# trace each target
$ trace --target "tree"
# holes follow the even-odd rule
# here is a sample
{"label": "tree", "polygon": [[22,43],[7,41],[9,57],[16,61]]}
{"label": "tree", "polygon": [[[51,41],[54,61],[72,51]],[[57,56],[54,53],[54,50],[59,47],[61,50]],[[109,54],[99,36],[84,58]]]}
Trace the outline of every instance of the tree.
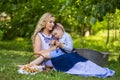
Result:
{"label": "tree", "polygon": [[39,18],[43,13],[47,12],[51,12],[55,14],[56,16],[56,20],[64,25],[66,30],[69,32],[73,31],[80,34],[80,35],[84,35],[86,31],[92,32],[92,25],[94,24],[98,21],[102,21],[104,20],[103,17],[106,16],[107,13],[110,13],[114,14],[116,9],[120,9],[120,0],[1,0],[0,3],[0,13],[5,12],[9,17],[10,15],[10,22],[0,22],[1,24],[5,23],[4,27],[0,28],[3,32],[4,30],[4,40],[5,38],[9,39],[12,39],[17,36],[30,38],[33,32]]}

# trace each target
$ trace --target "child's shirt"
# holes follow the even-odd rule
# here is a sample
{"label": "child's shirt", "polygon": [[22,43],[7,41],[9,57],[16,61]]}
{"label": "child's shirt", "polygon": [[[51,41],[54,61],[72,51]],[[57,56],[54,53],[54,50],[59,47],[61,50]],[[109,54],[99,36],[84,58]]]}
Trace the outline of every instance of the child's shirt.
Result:
{"label": "child's shirt", "polygon": [[65,45],[63,47],[62,49],[66,52],[68,53],[72,52],[73,48],[73,42],[71,37],[68,33],[64,32],[63,36],[58,40]]}

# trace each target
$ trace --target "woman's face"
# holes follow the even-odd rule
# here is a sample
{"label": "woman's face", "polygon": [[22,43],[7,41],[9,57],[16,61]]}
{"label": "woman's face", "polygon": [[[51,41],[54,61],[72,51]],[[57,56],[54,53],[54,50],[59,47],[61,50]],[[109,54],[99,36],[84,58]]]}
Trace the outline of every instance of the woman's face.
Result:
{"label": "woman's face", "polygon": [[54,17],[50,17],[47,22],[46,25],[46,29],[48,30],[52,30],[54,25],[55,19]]}

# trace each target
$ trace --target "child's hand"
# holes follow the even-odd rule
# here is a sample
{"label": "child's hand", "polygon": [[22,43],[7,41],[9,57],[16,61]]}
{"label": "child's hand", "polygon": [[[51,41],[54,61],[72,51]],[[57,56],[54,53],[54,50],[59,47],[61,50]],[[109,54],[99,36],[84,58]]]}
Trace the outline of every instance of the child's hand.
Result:
{"label": "child's hand", "polygon": [[51,47],[55,45],[56,41],[57,40],[52,40],[50,43],[50,45]]}
{"label": "child's hand", "polygon": [[62,48],[64,44],[60,43],[62,42],[56,41],[56,46],[60,47],[61,48]]}

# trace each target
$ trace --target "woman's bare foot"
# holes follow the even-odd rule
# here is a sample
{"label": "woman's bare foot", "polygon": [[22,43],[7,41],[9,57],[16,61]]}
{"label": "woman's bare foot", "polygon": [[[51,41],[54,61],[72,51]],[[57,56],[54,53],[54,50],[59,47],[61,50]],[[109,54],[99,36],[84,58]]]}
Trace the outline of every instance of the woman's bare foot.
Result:
{"label": "woman's bare foot", "polygon": [[31,64],[26,64],[24,65],[15,65],[20,68],[29,67],[33,65]]}

